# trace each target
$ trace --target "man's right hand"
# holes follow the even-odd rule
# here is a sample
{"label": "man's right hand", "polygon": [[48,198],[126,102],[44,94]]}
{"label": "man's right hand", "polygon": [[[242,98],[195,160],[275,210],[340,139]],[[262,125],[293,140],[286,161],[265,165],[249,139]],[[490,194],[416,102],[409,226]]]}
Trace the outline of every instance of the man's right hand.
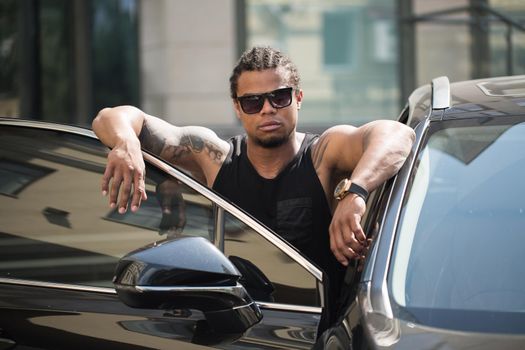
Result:
{"label": "man's right hand", "polygon": [[134,140],[128,140],[117,143],[109,153],[107,160],[107,165],[102,180],[102,192],[105,196],[109,194],[109,203],[111,208],[117,207],[120,214],[127,212],[129,198],[131,198],[131,211],[134,212],[138,210],[142,201],[147,199],[145,188],[145,164],[143,159],[139,139]]}
{"label": "man's right hand", "polygon": [[92,126],[95,133],[104,144],[112,149],[108,156],[108,161],[102,182],[102,191],[104,195],[109,195],[109,203],[112,208],[118,207],[119,213],[126,213],[130,201],[131,211],[135,212],[140,206],[142,200],[146,200],[145,183],[145,166],[141,151],[141,147],[173,165],[184,169],[211,187],[215,178],[229,150],[229,143],[219,138],[211,129],[196,126],[176,127],[161,119],[146,114],[139,109],[131,106],[119,106],[101,110],[93,121]]}

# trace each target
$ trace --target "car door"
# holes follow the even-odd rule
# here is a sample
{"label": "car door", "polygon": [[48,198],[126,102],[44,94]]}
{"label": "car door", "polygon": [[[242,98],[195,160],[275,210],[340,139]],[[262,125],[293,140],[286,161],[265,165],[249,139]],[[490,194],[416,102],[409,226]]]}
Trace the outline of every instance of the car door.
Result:
{"label": "car door", "polygon": [[[0,349],[68,349],[75,348],[128,349],[200,349],[212,347],[237,349],[258,348],[307,349],[314,343],[323,305],[322,273],[292,247],[233,205],[184,174],[146,153],[147,173],[146,187],[148,198],[137,213],[120,214],[110,207],[100,193],[100,180],[105,167],[107,149],[87,130],[62,126],[29,122],[2,121],[0,128]],[[211,242],[224,253],[242,274],[239,282],[255,301],[264,316],[261,321],[242,332],[211,332],[205,326],[206,314],[190,303],[174,308],[137,308],[126,305],[119,298],[113,285],[115,268],[122,257],[144,246],[155,246],[181,237],[201,237]]]}

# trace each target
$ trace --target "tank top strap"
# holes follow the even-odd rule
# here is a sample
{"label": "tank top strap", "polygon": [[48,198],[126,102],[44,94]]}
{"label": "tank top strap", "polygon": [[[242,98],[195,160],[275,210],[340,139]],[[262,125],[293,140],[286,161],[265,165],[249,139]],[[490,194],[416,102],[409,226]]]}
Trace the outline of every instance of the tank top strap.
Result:
{"label": "tank top strap", "polygon": [[303,153],[305,152],[310,153],[311,146],[315,143],[319,136],[319,135],[307,132],[301,145],[301,147],[299,153]]}

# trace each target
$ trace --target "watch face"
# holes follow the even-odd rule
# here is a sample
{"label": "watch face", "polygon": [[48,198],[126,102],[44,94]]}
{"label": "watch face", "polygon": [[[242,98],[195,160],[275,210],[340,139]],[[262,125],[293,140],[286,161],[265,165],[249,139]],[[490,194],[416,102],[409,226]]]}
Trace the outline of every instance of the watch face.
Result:
{"label": "watch face", "polygon": [[339,182],[334,191],[334,197],[339,201],[346,197],[349,193],[353,193],[359,196],[366,202],[368,195],[368,191],[362,187],[354,183],[349,179],[346,178]]}
{"label": "watch face", "polygon": [[346,192],[351,183],[352,182],[348,179],[343,179],[343,180],[339,182],[334,191],[334,197],[339,200],[343,198],[346,194]]}

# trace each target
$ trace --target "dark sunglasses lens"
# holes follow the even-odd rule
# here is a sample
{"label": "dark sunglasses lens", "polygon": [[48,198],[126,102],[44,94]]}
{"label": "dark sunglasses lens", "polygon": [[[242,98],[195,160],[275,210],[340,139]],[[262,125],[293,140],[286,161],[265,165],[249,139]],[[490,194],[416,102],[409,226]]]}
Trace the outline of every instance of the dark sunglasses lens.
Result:
{"label": "dark sunglasses lens", "polygon": [[286,107],[290,105],[292,100],[292,89],[288,88],[284,89],[282,89],[274,91],[269,97],[270,100],[272,104],[275,108],[282,108]]}
{"label": "dark sunglasses lens", "polygon": [[262,108],[264,103],[264,97],[255,95],[253,96],[248,96],[242,97],[239,99],[241,106],[242,109],[245,113],[250,114],[258,113]]}

